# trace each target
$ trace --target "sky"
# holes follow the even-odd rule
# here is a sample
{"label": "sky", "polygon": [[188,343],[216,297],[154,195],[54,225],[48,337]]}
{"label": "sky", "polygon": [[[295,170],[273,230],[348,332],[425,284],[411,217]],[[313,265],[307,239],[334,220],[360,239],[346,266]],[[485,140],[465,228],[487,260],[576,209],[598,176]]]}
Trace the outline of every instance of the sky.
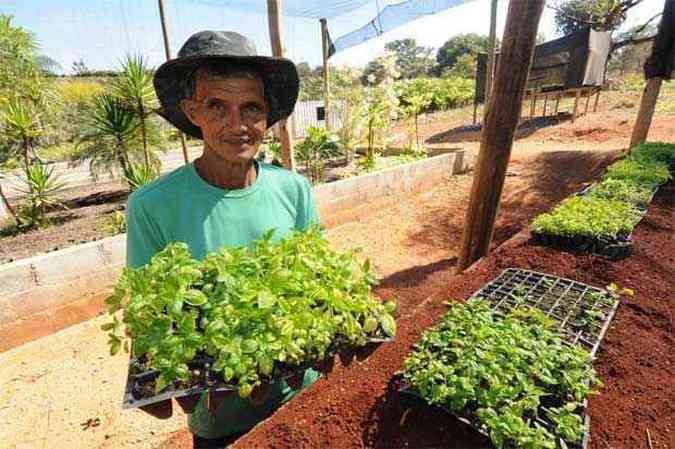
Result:
{"label": "sky", "polygon": [[[81,59],[89,69],[115,69],[126,53],[142,53],[153,66],[161,64],[165,58],[157,0],[0,0],[0,13],[13,15],[15,24],[24,27],[34,34],[40,46],[40,52],[57,61],[65,73],[69,73],[73,62]],[[235,31],[246,35],[256,43],[258,54],[271,55],[265,0],[165,0],[165,10],[167,17],[172,53],[174,57],[183,43],[192,33],[206,29]],[[359,68],[383,52],[385,43],[397,39],[414,37],[419,45],[437,48],[454,35],[470,32],[487,35],[489,26],[490,0],[470,0],[463,5],[411,22],[370,41],[338,53],[329,60],[332,65],[348,65]],[[283,38],[286,55],[297,63],[307,61],[313,66],[322,64],[319,20],[285,15],[283,19]],[[333,40],[364,25],[375,17],[377,9],[376,1],[372,0],[362,7],[345,14],[328,19],[328,27]],[[646,0],[630,11],[625,28],[641,23],[662,10],[664,0]],[[538,30],[549,40],[556,37],[552,10],[545,8]],[[497,35],[502,34],[508,6],[507,0],[500,0],[498,6]],[[380,8],[402,0],[377,0]],[[302,3],[295,0],[295,5],[323,4],[318,0],[309,0]]]}

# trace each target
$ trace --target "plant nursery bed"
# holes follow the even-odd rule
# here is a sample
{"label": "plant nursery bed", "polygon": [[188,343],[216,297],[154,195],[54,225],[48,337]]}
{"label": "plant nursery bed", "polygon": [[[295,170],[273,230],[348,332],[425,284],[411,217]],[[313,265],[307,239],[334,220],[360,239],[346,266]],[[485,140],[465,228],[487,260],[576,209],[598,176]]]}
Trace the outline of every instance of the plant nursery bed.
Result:
{"label": "plant nursery bed", "polygon": [[[604,286],[612,283],[634,290],[635,296],[623,299],[595,355],[594,366],[605,386],[588,400],[587,414],[591,421],[589,449],[627,449],[648,448],[645,431],[649,430],[653,449],[673,447],[675,372],[672,331],[675,260],[672,215],[675,190],[671,182],[661,187],[644,218],[634,229],[635,243],[633,254],[623,260],[613,261],[590,254],[561,252],[549,247],[534,245],[528,235],[524,234],[510,240],[495,250],[474,268],[458,275],[443,266],[436,269],[424,266],[395,275],[385,288],[374,292],[379,295],[396,295],[418,305],[397,319],[397,333],[395,342],[381,346],[362,362],[345,365],[338,361],[333,372],[319,380],[234,444],[234,448],[337,448],[341,449],[372,448],[382,449],[419,448],[486,449],[491,446],[484,437],[440,410],[411,401],[400,394],[397,374],[403,367],[403,363],[424,330],[437,324],[447,311],[446,300],[454,298],[467,298],[506,269],[516,267],[553,275],[591,285]],[[171,438],[163,444],[163,449],[188,447]],[[415,288],[409,287],[414,278]]]}

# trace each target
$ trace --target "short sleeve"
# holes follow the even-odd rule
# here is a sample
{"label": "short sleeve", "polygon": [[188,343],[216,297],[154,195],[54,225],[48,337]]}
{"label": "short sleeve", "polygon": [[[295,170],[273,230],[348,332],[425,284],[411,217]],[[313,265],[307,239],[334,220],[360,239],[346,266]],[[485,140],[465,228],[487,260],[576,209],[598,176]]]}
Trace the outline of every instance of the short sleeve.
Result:
{"label": "short sleeve", "polygon": [[302,178],[302,191],[296,217],[296,229],[303,231],[307,230],[311,224],[321,225],[316,203],[311,185],[306,178]]}
{"label": "short sleeve", "polygon": [[154,255],[163,249],[165,245],[158,230],[139,199],[132,196],[128,202],[127,211],[127,266],[133,268],[139,267],[147,264]]}

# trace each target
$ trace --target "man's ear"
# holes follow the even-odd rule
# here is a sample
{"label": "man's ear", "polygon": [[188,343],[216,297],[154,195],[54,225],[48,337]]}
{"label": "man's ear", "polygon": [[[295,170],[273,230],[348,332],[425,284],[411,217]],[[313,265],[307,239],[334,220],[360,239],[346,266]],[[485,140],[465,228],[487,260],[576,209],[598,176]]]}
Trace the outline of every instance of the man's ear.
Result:
{"label": "man's ear", "polygon": [[197,102],[191,99],[182,99],[180,103],[180,107],[186,116],[194,125],[199,127],[201,125],[197,121],[197,111],[196,111],[198,104]]}

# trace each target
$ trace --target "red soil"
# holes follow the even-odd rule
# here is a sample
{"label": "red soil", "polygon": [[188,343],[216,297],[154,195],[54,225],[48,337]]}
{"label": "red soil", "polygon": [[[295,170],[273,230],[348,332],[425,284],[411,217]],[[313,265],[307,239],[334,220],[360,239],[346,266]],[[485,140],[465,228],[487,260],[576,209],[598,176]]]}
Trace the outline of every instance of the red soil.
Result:
{"label": "red soil", "polygon": [[377,292],[384,297],[395,293],[416,306],[398,319],[399,331],[395,342],[383,345],[364,361],[355,360],[348,366],[338,366],[332,374],[318,382],[236,443],[236,448],[420,448],[424,447],[469,448],[487,447],[487,441],[440,412],[406,401],[395,392],[392,380],[423,329],[436,323],[444,311],[443,301],[449,298],[464,298],[508,267],[522,267],[555,274],[598,286],[614,282],[635,291],[635,296],[623,301],[600,349],[596,366],[605,383],[601,392],[590,399],[591,431],[591,449],[629,449],[648,448],[646,432],[650,433],[653,449],[675,447],[674,419],[675,415],[675,355],[672,338],[675,261],[675,245],[673,237],[673,198],[675,190],[672,183],[661,189],[645,218],[634,232],[635,244],[633,255],[615,263],[588,254],[574,254],[531,245],[527,233],[520,234],[495,251],[471,270],[456,276],[446,265],[421,267],[385,280],[386,287]]}

